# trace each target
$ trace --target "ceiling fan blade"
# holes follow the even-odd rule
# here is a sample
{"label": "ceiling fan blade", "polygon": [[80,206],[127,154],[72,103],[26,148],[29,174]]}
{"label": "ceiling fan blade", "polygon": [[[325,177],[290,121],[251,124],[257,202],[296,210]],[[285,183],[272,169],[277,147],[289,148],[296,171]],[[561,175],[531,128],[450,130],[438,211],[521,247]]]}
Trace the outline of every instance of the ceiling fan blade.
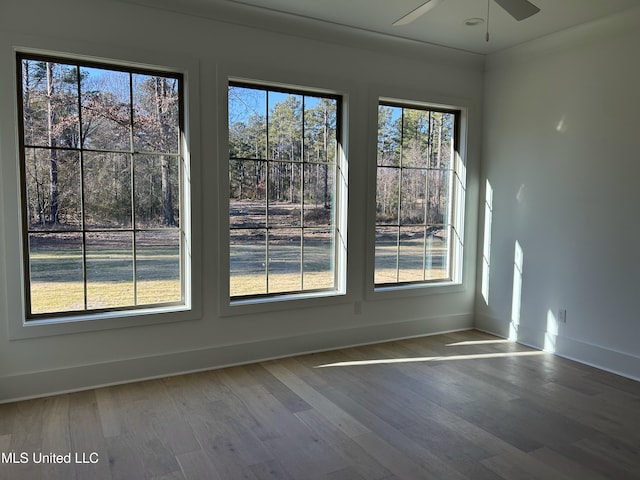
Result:
{"label": "ceiling fan blade", "polygon": [[405,15],[394,22],[393,21],[393,26],[400,26],[408,24],[412,22],[440,4],[445,0],[427,0],[427,1]]}
{"label": "ceiling fan blade", "polygon": [[523,20],[539,12],[541,8],[539,8],[527,0],[494,0],[514,18],[519,21]]}

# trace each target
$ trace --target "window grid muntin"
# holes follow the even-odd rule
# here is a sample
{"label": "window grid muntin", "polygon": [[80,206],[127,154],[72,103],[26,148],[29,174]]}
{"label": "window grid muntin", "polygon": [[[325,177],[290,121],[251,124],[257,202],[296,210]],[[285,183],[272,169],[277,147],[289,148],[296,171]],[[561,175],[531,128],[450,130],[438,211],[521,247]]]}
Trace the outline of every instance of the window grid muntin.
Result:
{"label": "window grid muntin", "polygon": [[[184,161],[182,151],[184,124],[184,106],[183,75],[177,72],[125,66],[61,56],[54,56],[16,52],[16,66],[18,93],[18,120],[20,156],[23,235],[23,266],[25,285],[25,314],[27,320],[94,314],[106,312],[139,310],[151,308],[183,305],[185,301],[184,229],[182,220],[177,228],[180,300],[174,301],[138,304],[138,288],[137,251],[136,243],[137,233],[154,232],[169,232],[172,228],[140,228],[136,227],[135,170],[135,156],[161,156],[177,158],[177,182],[179,191],[176,196],[179,215],[183,217],[183,177]],[[27,143],[25,139],[23,65],[23,61],[48,62],[75,68],[76,72],[78,147],[58,146],[54,147]],[[49,151],[51,150],[77,152],[79,156],[80,183],[79,187],[81,227],[76,229],[72,228],[40,230],[31,230],[28,211],[26,149]],[[33,233],[45,236],[65,233],[79,233],[82,239],[82,267],[84,296],[82,309],[34,313],[31,290],[32,286],[30,237]],[[127,73],[129,80],[129,149],[84,148],[82,109],[82,77],[80,73],[82,68],[92,68]],[[131,167],[130,180],[131,228],[86,228],[84,153],[108,153],[128,155]],[[103,308],[88,308],[87,256],[87,234],[100,233],[120,233],[131,233],[132,280],[134,304]],[[158,76],[177,80],[178,106],[178,139],[177,152],[165,152],[135,149],[134,126],[134,75]]]}
{"label": "window grid muntin", "polygon": [[[374,256],[377,257],[377,251],[378,247],[377,236],[378,229],[395,229],[395,282],[377,282],[378,269],[376,259],[374,259],[374,281],[375,287],[385,287],[424,284],[440,284],[454,281],[456,274],[457,250],[452,243],[456,240],[462,245],[457,226],[457,222],[462,221],[456,214],[458,207],[456,203],[458,199],[458,184],[460,180],[455,157],[459,147],[460,118],[462,113],[456,109],[416,104],[408,102],[379,100],[378,105],[378,116],[381,107],[400,108],[401,137],[399,143],[398,165],[392,165],[380,160],[379,149],[376,153],[376,169],[395,169],[399,171],[397,190],[397,209],[396,213],[397,223],[379,223],[376,213],[375,227],[376,233]],[[451,157],[446,168],[438,168],[404,165],[405,110],[417,110],[429,113],[429,124],[428,128],[429,150],[427,157],[430,161],[432,145],[432,112],[453,115],[451,142]],[[408,223],[402,223],[402,199],[403,171],[411,169],[425,171],[439,171],[447,173],[447,194],[446,223],[438,224],[428,224],[428,200],[425,204],[424,224]],[[423,265],[428,260],[424,254],[427,248],[426,234],[430,228],[439,227],[447,232],[446,247],[446,256],[442,258],[446,263],[446,277],[431,279],[426,278],[427,271],[423,268],[423,281],[400,281],[400,266],[401,256],[400,252],[402,227],[424,227],[425,235],[423,254]],[[425,199],[428,194],[429,184],[427,179],[425,183]],[[378,190],[376,186],[376,207],[378,203]],[[378,125],[378,140],[380,134]]]}
{"label": "window grid muntin", "polygon": [[[342,97],[335,94],[277,86],[265,85],[256,83],[237,81],[229,81],[229,88],[236,87],[256,90],[265,93],[265,133],[266,137],[264,149],[267,158],[229,155],[229,161],[265,162],[265,227],[244,226],[236,227],[229,225],[230,233],[235,230],[246,230],[265,231],[265,257],[264,268],[266,293],[255,293],[243,295],[233,295],[230,290],[230,299],[237,300],[284,297],[298,294],[335,291],[338,287],[339,273],[336,260],[338,256],[338,243],[337,239],[338,231],[337,219],[338,163],[339,147],[341,140],[341,119]],[[328,227],[332,244],[332,287],[322,288],[304,288],[305,244],[305,231],[315,229],[319,226],[306,226],[304,217],[305,209],[305,186],[304,165],[318,165],[330,168],[334,179],[331,195],[332,203],[331,215]],[[302,125],[300,135],[300,160],[286,160],[270,158],[270,124],[271,116],[269,110],[270,103],[269,96],[270,92],[298,96],[302,96],[301,119]],[[306,109],[305,102],[306,97],[334,100],[336,108],[335,140],[334,142],[335,156],[334,161],[318,162],[305,161],[305,129],[306,125],[305,116]],[[300,226],[280,225],[271,225],[269,217],[270,196],[269,192],[271,171],[270,164],[288,164],[301,166],[300,190]],[[296,229],[300,231],[300,290],[294,290],[270,292],[269,287],[270,238],[271,234],[283,229]]]}

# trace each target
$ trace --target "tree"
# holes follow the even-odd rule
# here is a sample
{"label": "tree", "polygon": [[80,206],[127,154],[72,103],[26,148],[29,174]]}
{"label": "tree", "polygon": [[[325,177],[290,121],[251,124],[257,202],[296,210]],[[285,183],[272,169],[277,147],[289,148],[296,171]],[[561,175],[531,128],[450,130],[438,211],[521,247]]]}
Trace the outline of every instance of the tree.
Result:
{"label": "tree", "polygon": [[378,150],[377,159],[378,165],[388,165],[399,166],[402,132],[401,108],[384,105],[380,105],[378,111]]}
{"label": "tree", "polygon": [[315,107],[305,109],[305,161],[316,164],[316,174],[312,188],[314,192],[314,199],[317,201],[321,194],[324,209],[330,208],[330,197],[329,193],[331,188],[329,172],[331,164],[335,163],[336,158],[336,125],[337,103],[334,99],[322,98]]}
{"label": "tree", "polygon": [[159,153],[162,216],[161,224],[167,226],[177,226],[175,215],[173,180],[176,174],[173,169],[171,162],[174,157],[168,154],[178,151],[179,136],[179,129],[178,108],[179,100],[177,88],[178,79],[161,76],[150,76],[136,75],[140,80],[134,87],[139,96],[133,100],[136,102],[135,114],[136,118],[134,125],[136,140],[140,147]]}
{"label": "tree", "polygon": [[294,164],[302,161],[302,98],[298,95],[289,95],[282,100],[274,104],[270,109],[268,119],[268,134],[269,158],[274,161],[271,165],[271,176],[269,184],[269,199],[281,202],[286,201],[293,203],[300,203],[298,196],[300,181],[299,165]]}
{"label": "tree", "polygon": [[376,210],[378,223],[387,223],[397,220],[400,197],[399,171],[401,150],[402,128],[402,108],[385,105],[379,105],[378,112],[377,167],[376,196]]}
{"label": "tree", "polygon": [[53,75],[54,68],[54,64],[46,61],[47,95],[46,93],[47,103],[48,135],[48,141],[50,160],[49,202],[50,208],[50,223],[55,224],[59,223],[58,214],[58,171],[57,148],[58,144],[57,137],[54,127],[56,122],[56,114],[53,107],[55,91]]}
{"label": "tree", "polygon": [[[77,145],[78,131],[77,91],[78,79],[76,67],[52,62],[23,60],[22,65],[22,91],[24,142],[27,147],[47,147],[41,150],[30,148],[25,151],[26,168],[29,179],[27,183],[30,224],[43,228],[47,226],[59,226],[67,208],[73,203],[74,197],[62,187],[68,180],[64,171],[69,169],[65,163],[72,160],[72,156],[62,154],[60,148],[73,148]],[[44,165],[43,152],[46,152],[46,169]],[[78,217],[66,215],[67,218]]]}

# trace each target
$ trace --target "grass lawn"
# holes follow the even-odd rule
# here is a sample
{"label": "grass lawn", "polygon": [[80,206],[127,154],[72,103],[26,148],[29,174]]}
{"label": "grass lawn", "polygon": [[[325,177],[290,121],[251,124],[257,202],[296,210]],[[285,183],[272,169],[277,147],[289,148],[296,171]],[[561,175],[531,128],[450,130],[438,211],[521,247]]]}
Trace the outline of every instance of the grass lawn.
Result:
{"label": "grass lawn", "polygon": [[[139,249],[136,259],[137,280],[134,294],[133,271],[133,257],[130,249],[103,248],[86,253],[86,297],[88,310],[176,302],[181,300],[181,291],[179,253],[177,247],[144,247]],[[81,251],[47,249],[32,249],[30,256],[31,296],[31,305],[32,313],[37,314],[70,311],[81,311],[85,309],[84,276]]]}
{"label": "grass lawn", "polygon": [[[69,311],[84,311],[84,291],[82,282],[32,282],[31,294],[33,314]],[[133,290],[133,282],[94,282],[87,285],[87,309],[111,308],[135,305]],[[138,305],[146,305],[181,301],[180,280],[150,280],[148,281],[138,281],[137,286]]]}
{"label": "grass lawn", "polygon": [[440,241],[426,250],[420,242],[403,244],[398,248],[395,242],[389,242],[378,242],[376,246],[375,259],[375,284],[388,284],[402,282],[438,280],[445,280],[449,278],[449,272],[446,246]]}
{"label": "grass lawn", "polygon": [[[131,247],[118,248],[107,235],[102,241],[91,243],[83,254],[81,244],[44,237],[30,244],[30,269],[32,313],[37,314],[149,305],[178,302],[182,299],[180,272],[180,252],[174,239],[157,234],[146,237],[137,245],[135,263]],[[234,230],[230,245],[230,296],[235,297],[276,293],[295,292],[335,288],[335,281],[333,268],[334,246],[330,230],[323,228],[305,230],[304,239],[296,229],[273,230],[267,241],[254,230]],[[445,279],[449,276],[446,244],[442,240],[429,242],[426,247],[422,241],[404,238],[398,247],[394,236],[377,238],[375,258],[375,284]]]}
{"label": "grass lawn", "polygon": [[[269,275],[269,293],[281,293],[291,291],[329,289],[334,287],[334,278],[332,272],[327,271],[325,272],[311,272],[305,273],[303,282],[301,282],[301,276],[299,272],[293,273],[277,273]],[[266,293],[266,276],[264,275],[235,275],[230,278],[230,292],[231,296],[241,296],[262,294]]]}

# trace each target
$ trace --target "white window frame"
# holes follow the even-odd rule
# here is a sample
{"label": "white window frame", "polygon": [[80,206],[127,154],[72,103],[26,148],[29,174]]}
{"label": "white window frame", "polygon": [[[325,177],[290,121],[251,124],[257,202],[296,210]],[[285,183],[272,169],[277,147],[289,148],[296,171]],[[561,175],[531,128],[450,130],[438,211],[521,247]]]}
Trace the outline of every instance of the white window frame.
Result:
{"label": "white window frame", "polygon": [[[4,278],[5,291],[0,293],[6,295],[5,312],[9,320],[8,333],[10,339],[31,338],[198,319],[201,315],[201,298],[198,286],[201,281],[199,234],[200,226],[191,219],[199,217],[199,205],[191,200],[199,196],[199,187],[191,178],[199,178],[199,165],[192,160],[198,157],[198,131],[193,127],[199,117],[197,96],[199,73],[197,59],[157,52],[144,52],[92,45],[79,46],[75,43],[30,37],[2,43],[18,46],[0,51],[0,65],[4,71],[17,71],[17,53],[52,57],[80,62],[93,62],[136,69],[182,74],[184,101],[182,145],[184,167],[181,188],[181,218],[184,252],[182,259],[184,299],[179,305],[154,306],[131,308],[126,307],[99,312],[85,311],[78,314],[42,316],[30,319],[26,317],[26,278],[22,240],[24,234],[23,209],[21,193],[20,157],[18,137],[18,115],[17,94],[19,88],[17,75],[0,77],[0,97],[4,105],[15,105],[13,110],[0,114],[0,154],[3,158],[0,174],[17,179],[12,186],[1,193],[5,209],[16,213],[10,216],[1,217],[0,252],[5,260],[3,271],[7,276],[15,273],[15,279]],[[15,162],[8,162],[6,158],[14,158]]]}
{"label": "white window frame", "polygon": [[[369,174],[368,179],[370,187],[368,199],[369,211],[367,217],[368,230],[367,235],[367,270],[368,286],[364,296],[370,300],[377,300],[461,292],[467,290],[469,279],[466,271],[464,251],[466,218],[465,213],[467,198],[467,170],[468,120],[472,107],[468,100],[412,90],[397,92],[395,88],[375,87],[370,91],[369,106],[371,131],[369,145]],[[451,278],[441,281],[421,281],[380,285],[375,285],[376,205],[378,122],[378,108],[380,104],[393,104],[402,106],[458,112],[458,149],[453,159],[454,181],[458,181],[458,188],[453,189],[451,216],[452,231],[451,252]]]}
{"label": "white window frame", "polygon": [[[218,164],[220,219],[220,237],[219,274],[220,282],[219,297],[220,315],[227,316],[273,312],[296,308],[315,307],[349,303],[353,300],[348,288],[347,263],[348,167],[348,137],[349,125],[348,106],[349,90],[331,78],[308,77],[300,72],[289,72],[267,73],[263,70],[254,66],[228,64],[219,66],[218,75],[220,88],[219,98],[224,98],[218,109],[219,130],[223,136],[219,140],[219,156],[221,160]],[[233,299],[230,294],[229,189],[229,154],[228,107],[227,96],[230,83],[253,85],[260,88],[271,88],[279,90],[289,90],[311,95],[328,95],[341,97],[341,142],[338,146],[335,201],[335,220],[336,228],[334,270],[335,276],[335,287],[330,290],[263,295],[250,298]]]}

